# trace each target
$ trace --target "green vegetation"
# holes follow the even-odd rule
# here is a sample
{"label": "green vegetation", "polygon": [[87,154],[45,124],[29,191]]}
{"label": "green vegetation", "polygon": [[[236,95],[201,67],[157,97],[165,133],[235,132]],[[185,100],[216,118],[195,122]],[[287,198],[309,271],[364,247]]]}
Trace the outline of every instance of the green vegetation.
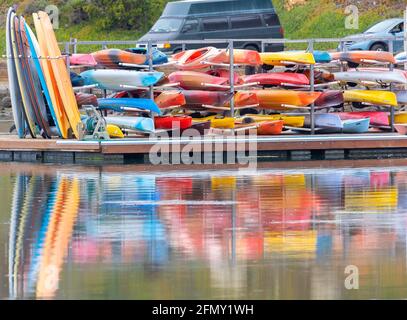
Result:
{"label": "green vegetation", "polygon": [[[28,22],[31,23],[31,14],[36,11],[44,9],[47,4],[56,4],[60,11],[60,27],[56,32],[59,41],[67,41],[71,38],[76,38],[82,40],[136,40],[149,29],[160,15],[165,5],[170,0],[37,0],[26,0],[19,3],[18,12],[26,17]],[[273,0],[285,31],[286,38],[293,39],[316,38],[329,38],[340,37],[365,30],[369,25],[389,17],[402,16],[402,11],[400,7],[400,1],[385,0],[379,1],[379,5],[371,6],[368,1],[358,6],[362,9],[360,16],[359,30],[349,30],[345,29],[344,1],[320,0],[308,0],[303,4],[297,4],[290,11],[286,7],[287,0]],[[5,52],[4,17],[0,21],[0,55]],[[16,0],[3,0],[0,6],[0,11],[4,16],[8,7]],[[337,45],[328,43],[316,46],[321,49],[333,48]],[[100,47],[95,48],[89,47],[79,47],[79,51],[88,51],[100,49]]]}

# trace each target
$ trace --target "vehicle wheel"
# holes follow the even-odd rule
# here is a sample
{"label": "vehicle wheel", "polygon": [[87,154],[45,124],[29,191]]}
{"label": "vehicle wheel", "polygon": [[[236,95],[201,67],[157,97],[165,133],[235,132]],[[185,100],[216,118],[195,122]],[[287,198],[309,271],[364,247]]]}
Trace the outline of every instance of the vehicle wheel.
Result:
{"label": "vehicle wheel", "polygon": [[377,43],[373,45],[370,49],[372,51],[388,51],[388,49],[386,45],[381,43]]}

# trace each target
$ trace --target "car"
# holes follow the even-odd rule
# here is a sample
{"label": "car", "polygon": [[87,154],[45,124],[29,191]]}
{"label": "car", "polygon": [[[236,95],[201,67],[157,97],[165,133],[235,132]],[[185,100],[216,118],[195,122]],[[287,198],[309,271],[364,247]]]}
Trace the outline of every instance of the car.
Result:
{"label": "car", "polygon": [[[254,39],[272,39],[283,38],[283,30],[278,16],[271,0],[188,0],[184,1],[168,2],[161,16],[148,33],[139,39],[138,47],[145,48],[149,39],[158,43],[157,47],[162,51],[168,54],[176,53],[186,49],[193,49],[205,46],[214,46],[220,48],[226,48],[229,43],[213,43],[209,42],[193,44],[186,44],[183,48],[182,43],[171,43],[171,41],[193,40],[232,39],[253,39],[249,41],[236,41],[235,48],[249,49],[261,51],[261,42]],[[265,45],[265,51],[284,51],[284,44]]]}
{"label": "car", "polygon": [[[404,20],[400,18],[394,18],[382,21],[372,26],[365,31],[361,34],[352,35],[344,38],[345,42],[344,44],[348,50],[352,51],[357,50],[386,51],[389,51],[389,40],[379,40],[375,38],[381,37],[386,38],[394,38],[393,47],[393,53],[401,52],[403,49],[404,23]],[[375,39],[358,40],[361,37],[373,38]],[[340,50],[340,47],[337,49]]]}

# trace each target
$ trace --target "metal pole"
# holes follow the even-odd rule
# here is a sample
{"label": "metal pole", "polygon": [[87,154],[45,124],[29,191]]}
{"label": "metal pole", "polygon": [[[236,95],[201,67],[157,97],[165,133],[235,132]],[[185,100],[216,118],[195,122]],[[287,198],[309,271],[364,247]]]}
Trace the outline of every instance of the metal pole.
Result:
{"label": "metal pole", "polygon": [[[344,52],[345,49],[343,48],[345,48],[344,43],[343,41],[340,41],[340,45],[339,47],[341,52]],[[344,67],[342,61],[340,64],[340,71],[342,72],[344,71]]]}
{"label": "metal pole", "polygon": [[[406,30],[407,22],[407,6],[404,13],[404,31],[405,29],[404,36],[404,50],[406,53],[407,55],[407,34]],[[407,70],[407,60],[406,63],[404,65],[404,70]],[[405,87],[407,90],[407,85]]]}
{"label": "metal pole", "polygon": [[[390,115],[390,122],[391,132],[395,132],[394,123],[395,125],[395,107],[393,106],[391,106]],[[393,40],[390,40],[389,43],[389,52],[393,53],[394,51],[394,44]],[[394,65],[392,64],[390,64],[389,68],[391,72],[392,71],[394,70]],[[390,91],[393,91],[393,83],[391,83],[390,86]]]}
{"label": "metal pole", "polygon": [[184,42],[182,45],[182,51],[185,51],[186,49],[186,45]]}
{"label": "metal pole", "polygon": [[234,85],[235,80],[234,69],[234,47],[233,40],[229,40],[229,44],[230,68],[230,91],[232,95],[232,97],[230,101],[230,109],[231,115],[233,118],[235,114],[234,95],[235,90]]}
{"label": "metal pole", "polygon": [[78,41],[76,37],[74,40],[73,50],[74,54],[77,54],[77,43]]}
{"label": "metal pole", "polygon": [[[310,113],[310,119],[311,131],[311,135],[314,135],[315,133],[315,105],[316,104],[312,103]],[[316,66],[312,65],[310,67],[310,91],[313,92],[314,92],[315,88],[315,77],[314,73],[315,67]],[[314,52],[314,40],[310,40],[309,43],[309,52],[313,54]]]}
{"label": "metal pole", "polygon": [[66,44],[65,42],[65,47],[66,61],[66,65],[68,73],[70,73],[70,56],[69,58],[70,52],[70,44],[68,41]]}
{"label": "metal pole", "polygon": [[265,52],[265,45],[264,41],[261,41],[261,51],[262,53]]}

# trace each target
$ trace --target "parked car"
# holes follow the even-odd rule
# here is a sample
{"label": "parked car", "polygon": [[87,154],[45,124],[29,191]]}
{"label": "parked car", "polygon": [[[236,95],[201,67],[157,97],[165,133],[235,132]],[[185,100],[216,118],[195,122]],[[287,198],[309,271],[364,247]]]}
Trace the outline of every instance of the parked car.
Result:
{"label": "parked car", "polygon": [[345,45],[348,50],[361,50],[384,51],[389,51],[389,46],[388,41],[382,40],[373,39],[369,39],[362,41],[357,40],[358,37],[370,37],[374,38],[381,37],[390,37],[396,39],[393,43],[393,48],[394,54],[403,50],[404,22],[402,18],[394,18],[382,21],[374,25],[361,34],[354,35],[346,37],[345,40],[346,40]]}
{"label": "parked car", "polygon": [[[283,38],[283,30],[278,16],[271,0],[192,0],[169,2],[161,16],[148,33],[141,37],[139,47],[146,47],[146,41],[150,40],[159,41],[158,49],[169,54],[178,52],[182,50],[182,44],[175,44],[170,41],[225,39],[253,39],[249,41],[236,42],[234,47],[261,51],[261,42],[254,39],[270,39]],[[192,49],[206,46],[227,47],[227,43],[221,43],[210,43],[187,44],[185,49]],[[283,44],[265,45],[265,51],[279,51],[284,50]]]}

